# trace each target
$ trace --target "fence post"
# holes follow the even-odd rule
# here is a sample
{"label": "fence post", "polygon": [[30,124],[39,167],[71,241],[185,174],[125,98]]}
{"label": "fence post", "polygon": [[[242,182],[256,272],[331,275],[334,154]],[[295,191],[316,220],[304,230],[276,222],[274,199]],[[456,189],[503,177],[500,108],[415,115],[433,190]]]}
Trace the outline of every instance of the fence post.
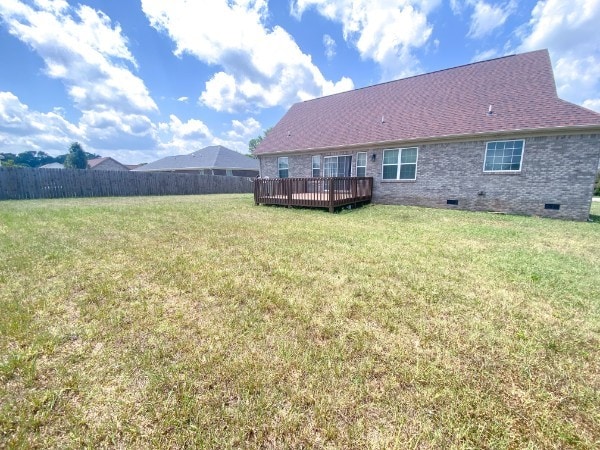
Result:
{"label": "fence post", "polygon": [[259,191],[260,187],[259,185],[260,179],[256,178],[254,180],[254,187],[253,185],[254,191],[254,196],[255,206],[258,206],[259,204]]}
{"label": "fence post", "polygon": [[329,193],[328,191],[329,197],[329,212],[332,213],[334,212],[334,178],[332,177],[330,178],[329,179]]}

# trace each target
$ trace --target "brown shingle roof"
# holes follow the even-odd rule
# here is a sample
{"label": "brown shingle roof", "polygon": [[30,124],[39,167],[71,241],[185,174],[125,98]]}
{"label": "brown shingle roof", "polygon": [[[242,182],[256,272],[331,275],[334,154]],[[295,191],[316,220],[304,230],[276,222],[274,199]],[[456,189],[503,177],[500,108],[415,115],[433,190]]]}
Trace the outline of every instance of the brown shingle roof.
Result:
{"label": "brown shingle roof", "polygon": [[[431,139],[454,136],[463,136],[515,130],[529,130],[567,127],[600,126],[600,114],[559,99],[557,95],[550,59],[547,49],[465,65],[294,104],[254,152],[260,154],[381,143]],[[492,104],[493,115],[487,113]]]}
{"label": "brown shingle roof", "polygon": [[88,160],[88,167],[91,168],[95,167],[108,159],[108,157],[98,157],[100,158],[96,158]]}
{"label": "brown shingle roof", "polygon": [[129,170],[127,167],[116,160],[110,157],[101,157],[97,158],[91,159],[87,161],[88,165],[89,168],[92,169],[97,167],[108,161],[112,161],[117,164],[128,170]]}

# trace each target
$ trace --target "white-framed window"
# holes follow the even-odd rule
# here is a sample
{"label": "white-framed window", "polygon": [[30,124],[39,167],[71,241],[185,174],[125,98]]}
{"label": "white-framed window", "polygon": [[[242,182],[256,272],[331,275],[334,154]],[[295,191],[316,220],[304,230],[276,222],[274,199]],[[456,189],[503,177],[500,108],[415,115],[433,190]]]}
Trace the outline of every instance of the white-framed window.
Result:
{"label": "white-framed window", "polygon": [[336,156],[324,157],[324,166],[323,164],[324,177],[351,177],[351,160],[352,156],[348,155],[343,155],[341,156]]}
{"label": "white-framed window", "polygon": [[288,157],[278,157],[278,174],[279,178],[288,178],[289,174],[289,166]]}
{"label": "white-framed window", "polygon": [[365,152],[358,152],[357,154],[356,171],[356,176],[359,177],[365,177],[366,175],[367,157],[367,153]]}
{"label": "white-framed window", "polygon": [[233,170],[231,169],[226,169],[226,176],[233,176]]}
{"label": "white-framed window", "polygon": [[383,157],[382,178],[385,180],[416,180],[417,169],[418,149],[417,147],[411,147],[409,148],[387,149],[383,151]]}
{"label": "white-framed window", "polygon": [[320,155],[313,155],[312,158],[312,177],[320,177],[321,167],[321,159]]}
{"label": "white-framed window", "polygon": [[524,140],[511,140],[507,141],[492,141],[486,143],[486,150],[484,162],[484,172],[519,172],[521,169],[524,146]]}

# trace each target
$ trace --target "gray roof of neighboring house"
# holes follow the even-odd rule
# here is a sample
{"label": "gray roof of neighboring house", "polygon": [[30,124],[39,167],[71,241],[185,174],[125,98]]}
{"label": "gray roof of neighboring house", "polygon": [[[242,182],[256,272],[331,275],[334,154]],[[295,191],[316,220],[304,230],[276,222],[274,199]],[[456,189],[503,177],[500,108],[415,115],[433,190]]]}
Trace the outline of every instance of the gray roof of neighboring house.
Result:
{"label": "gray roof of neighboring house", "polygon": [[63,164],[57,162],[53,162],[53,163],[46,164],[39,167],[39,168],[46,169],[63,169],[65,168]]}
{"label": "gray roof of neighboring house", "polygon": [[258,160],[247,156],[219,145],[220,146],[210,146],[186,155],[169,156],[134,169],[134,171],[161,171],[184,170],[216,169],[259,170],[259,164]]}
{"label": "gray roof of neighboring house", "polygon": [[319,98],[295,104],[266,136],[255,151],[255,155],[302,151],[318,151],[354,146],[390,145],[390,143],[488,134],[568,128],[597,130],[600,126],[600,114],[560,99],[557,95],[550,58],[547,49],[465,65]]}

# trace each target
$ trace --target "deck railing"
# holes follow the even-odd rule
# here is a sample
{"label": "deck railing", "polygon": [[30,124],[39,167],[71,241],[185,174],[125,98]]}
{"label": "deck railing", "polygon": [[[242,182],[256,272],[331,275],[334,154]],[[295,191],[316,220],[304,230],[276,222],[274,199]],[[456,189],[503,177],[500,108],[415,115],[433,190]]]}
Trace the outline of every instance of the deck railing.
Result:
{"label": "deck railing", "polygon": [[333,177],[331,178],[257,178],[254,182],[254,194],[255,204],[273,204],[277,205],[328,208],[331,213],[336,208],[347,205],[370,202],[372,194],[373,177]]}

